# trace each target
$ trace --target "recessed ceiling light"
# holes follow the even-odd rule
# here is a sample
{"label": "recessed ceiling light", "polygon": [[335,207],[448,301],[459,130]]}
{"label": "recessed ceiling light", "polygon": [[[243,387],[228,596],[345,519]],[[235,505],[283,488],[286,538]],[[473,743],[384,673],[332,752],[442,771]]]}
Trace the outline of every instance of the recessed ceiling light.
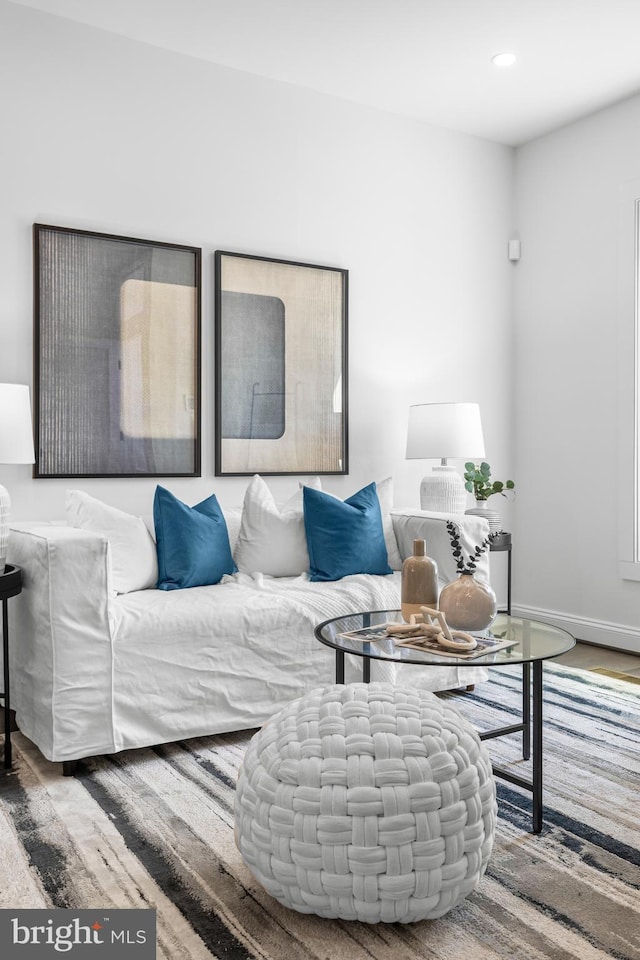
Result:
{"label": "recessed ceiling light", "polygon": [[512,53],[503,52],[495,55],[491,58],[491,62],[497,67],[505,67],[512,66],[516,61],[516,56]]}

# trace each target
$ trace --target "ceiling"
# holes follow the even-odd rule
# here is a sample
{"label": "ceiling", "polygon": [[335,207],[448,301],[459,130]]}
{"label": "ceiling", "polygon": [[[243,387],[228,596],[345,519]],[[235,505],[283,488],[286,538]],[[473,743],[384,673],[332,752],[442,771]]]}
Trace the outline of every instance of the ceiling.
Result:
{"label": "ceiling", "polygon": [[[640,2],[636,0],[9,0],[16,3],[205,60],[515,146],[640,91]],[[516,66],[499,69],[490,63],[491,56],[504,50],[517,54]]]}

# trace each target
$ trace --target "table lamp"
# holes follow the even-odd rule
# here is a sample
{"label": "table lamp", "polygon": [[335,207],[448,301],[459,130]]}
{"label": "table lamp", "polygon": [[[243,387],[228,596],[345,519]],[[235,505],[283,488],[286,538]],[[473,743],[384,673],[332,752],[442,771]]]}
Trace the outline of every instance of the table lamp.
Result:
{"label": "table lamp", "polygon": [[485,456],[484,440],[478,403],[448,402],[444,403],[427,403],[410,406],[406,459],[441,459],[441,464],[433,468],[432,472],[424,477],[421,483],[420,498],[421,509],[449,513],[464,513],[466,505],[466,491],[462,477],[454,467],[448,465],[447,459],[477,460]]}
{"label": "table lamp", "polygon": [[[29,390],[27,385],[0,383],[0,464],[27,464],[35,462]],[[4,572],[7,553],[9,531],[10,499],[8,492],[4,486],[0,485],[0,573]]]}

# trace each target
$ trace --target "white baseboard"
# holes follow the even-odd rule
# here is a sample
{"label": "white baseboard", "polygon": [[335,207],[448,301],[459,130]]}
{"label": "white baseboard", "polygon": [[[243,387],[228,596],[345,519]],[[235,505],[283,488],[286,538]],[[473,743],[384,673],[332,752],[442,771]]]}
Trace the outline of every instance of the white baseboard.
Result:
{"label": "white baseboard", "polygon": [[530,619],[548,622],[571,633],[576,639],[640,655],[640,625],[634,627],[623,624],[612,623],[585,618],[562,612],[522,606],[513,604],[512,609],[513,616],[522,616]]}

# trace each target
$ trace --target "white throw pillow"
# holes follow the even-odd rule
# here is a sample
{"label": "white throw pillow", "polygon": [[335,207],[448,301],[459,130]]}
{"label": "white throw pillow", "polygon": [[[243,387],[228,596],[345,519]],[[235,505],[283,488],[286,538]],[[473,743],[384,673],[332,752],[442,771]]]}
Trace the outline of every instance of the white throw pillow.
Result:
{"label": "white throw pillow", "polygon": [[[297,576],[309,570],[309,561],[303,515],[302,496],[302,483],[299,491],[281,507],[277,505],[268,486],[262,477],[256,474],[250,482],[245,494],[239,533],[233,556],[239,571],[250,575],[257,572],[276,577]],[[319,480],[310,480],[307,485],[319,487]]]}
{"label": "white throw pillow", "polygon": [[242,512],[242,508],[238,507],[228,508],[221,507],[227,528],[231,551],[233,555],[238,538],[241,524]]}
{"label": "white throw pillow", "polygon": [[110,545],[112,576],[112,586],[116,593],[121,594],[149,588],[155,588],[158,578],[156,545],[143,519],[132,515],[110,506],[80,490],[68,490],[66,494],[66,520],[71,526],[106,536]]}
{"label": "white throw pillow", "polygon": [[376,483],[376,488],[380,505],[382,517],[384,538],[387,550],[389,566],[394,570],[400,570],[402,567],[402,560],[399,552],[396,538],[393,526],[391,511],[393,507],[393,479],[390,477],[382,481]]}

